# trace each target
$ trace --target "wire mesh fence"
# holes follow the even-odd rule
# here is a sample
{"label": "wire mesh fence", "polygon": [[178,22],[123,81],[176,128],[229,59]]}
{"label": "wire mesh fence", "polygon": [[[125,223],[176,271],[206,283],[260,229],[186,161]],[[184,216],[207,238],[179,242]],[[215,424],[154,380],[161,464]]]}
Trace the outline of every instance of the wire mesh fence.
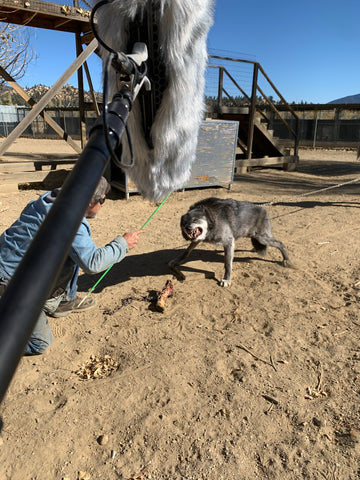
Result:
{"label": "wire mesh fence", "polygon": [[[299,117],[299,131],[300,143],[314,146],[322,144],[333,145],[353,146],[360,143],[360,108],[352,110],[349,106],[345,109],[336,108],[323,110],[319,107],[312,106],[305,110],[297,111],[295,106],[293,106]],[[80,114],[78,108],[62,108],[46,109],[46,113],[69,135],[75,139],[80,139]],[[31,108],[20,106],[0,106],[0,137],[7,137],[11,132],[21,121]],[[58,135],[42,117],[38,116],[23,133],[22,137],[35,138],[59,138]],[[280,139],[286,140],[290,138],[289,132],[280,121],[273,116],[269,126],[274,131],[274,135]],[[87,136],[97,118],[96,113],[88,109],[85,113],[85,123]],[[294,121],[290,118],[286,118],[291,127],[295,128]],[[272,112],[267,113],[271,120]]]}
{"label": "wire mesh fence", "polygon": [[[78,108],[53,108],[51,109],[46,109],[46,114],[50,117],[69,135],[76,139],[80,137],[80,113]],[[23,106],[0,106],[0,137],[7,137],[11,132],[21,121],[31,109]],[[44,138],[58,138],[58,135],[42,116],[38,116],[25,130],[22,134],[23,137]],[[85,112],[85,123],[87,135],[97,119],[96,112],[89,110]]]}

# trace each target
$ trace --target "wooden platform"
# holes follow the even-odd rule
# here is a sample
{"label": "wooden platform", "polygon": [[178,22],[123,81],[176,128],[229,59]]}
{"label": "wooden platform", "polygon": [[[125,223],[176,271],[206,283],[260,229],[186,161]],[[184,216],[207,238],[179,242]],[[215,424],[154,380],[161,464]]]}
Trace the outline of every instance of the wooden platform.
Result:
{"label": "wooden platform", "polygon": [[1,20],[2,22],[61,31],[75,33],[87,33],[91,31],[89,19],[90,17],[90,10],[38,0],[31,0],[31,2],[25,2],[17,0],[0,0],[1,14]]}
{"label": "wooden platform", "polygon": [[[13,192],[26,188],[31,188],[50,189],[54,186],[60,186],[67,174],[71,171],[79,155],[69,153],[70,148],[60,140],[40,140],[20,138],[11,146],[11,151],[6,153],[0,160],[0,193]],[[34,167],[38,164],[38,170]]]}
{"label": "wooden platform", "polygon": [[51,171],[52,170],[56,170],[57,166],[60,165],[73,165],[76,163],[77,159],[61,159],[57,160],[51,159],[53,160],[44,160],[34,161],[34,166],[36,171],[42,170],[43,166],[50,166]]}

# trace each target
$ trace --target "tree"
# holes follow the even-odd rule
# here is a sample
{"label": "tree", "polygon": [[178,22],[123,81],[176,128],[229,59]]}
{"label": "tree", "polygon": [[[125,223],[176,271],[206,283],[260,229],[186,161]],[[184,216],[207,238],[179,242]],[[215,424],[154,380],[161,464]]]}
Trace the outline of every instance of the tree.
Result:
{"label": "tree", "polygon": [[[34,58],[34,53],[30,45],[30,38],[28,29],[25,27],[0,22],[0,65],[16,80],[23,77],[29,64]],[[0,90],[5,80],[0,76]]]}

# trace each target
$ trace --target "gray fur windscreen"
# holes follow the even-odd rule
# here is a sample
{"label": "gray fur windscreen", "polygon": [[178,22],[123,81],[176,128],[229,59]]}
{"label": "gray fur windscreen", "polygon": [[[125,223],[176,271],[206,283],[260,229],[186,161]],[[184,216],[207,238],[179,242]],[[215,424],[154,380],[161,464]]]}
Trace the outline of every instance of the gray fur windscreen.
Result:
{"label": "gray fur windscreen", "polygon": [[[108,5],[101,7],[97,12],[97,29],[100,36],[113,50],[131,53],[132,45],[137,41],[146,43],[149,51],[149,59],[148,63],[151,93],[139,93],[129,117],[128,124],[132,141],[135,165],[126,172],[143,197],[157,202],[171,192],[183,188],[190,177],[192,163],[195,161],[198,133],[204,114],[205,69],[207,62],[207,36],[213,21],[214,0],[115,0]],[[125,134],[122,140],[122,162],[130,163],[130,154]],[[111,70],[109,87],[111,96],[116,93],[116,73]],[[108,53],[102,51],[103,61]]]}

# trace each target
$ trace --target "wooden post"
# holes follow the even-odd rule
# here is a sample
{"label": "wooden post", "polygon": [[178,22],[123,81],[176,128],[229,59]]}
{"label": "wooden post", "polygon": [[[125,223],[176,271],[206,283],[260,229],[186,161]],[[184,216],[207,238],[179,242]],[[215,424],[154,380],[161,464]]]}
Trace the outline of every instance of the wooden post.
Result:
{"label": "wooden post", "polygon": [[219,75],[218,94],[218,113],[222,113],[220,111],[222,106],[222,102],[223,84],[223,67],[220,67],[219,70]]}
{"label": "wooden post", "polygon": [[[317,130],[318,122],[318,112],[319,111],[315,110],[314,129],[313,145],[313,149],[315,149],[316,145]],[[320,117],[320,114],[319,115]]]}
{"label": "wooden post", "polygon": [[[252,88],[250,108],[249,114],[248,127],[247,150],[247,161],[251,160],[252,156],[252,151],[254,128],[254,123],[256,108],[256,103],[257,85],[259,64],[254,62],[253,71],[253,75]],[[245,166],[240,166],[236,171],[241,174],[247,173],[249,167]]]}
{"label": "wooden post", "polygon": [[84,62],[84,68],[89,86],[92,98],[93,98],[94,109],[96,113],[97,116],[100,116],[100,112],[95,93],[92,82],[87,62]]}
{"label": "wooden post", "polygon": [[[86,141],[86,129],[85,116],[84,93],[83,74],[83,70],[81,65],[77,71],[78,85],[79,112],[80,134],[81,147],[84,148]],[[82,45],[80,36],[79,32],[75,34],[77,57],[82,53]]]}
{"label": "wooden post", "polygon": [[251,100],[249,116],[248,142],[247,147],[247,158],[249,161],[252,157],[253,134],[254,132],[254,122],[256,110],[256,99],[257,91],[258,71],[259,67],[258,63],[254,63],[252,87]]}

